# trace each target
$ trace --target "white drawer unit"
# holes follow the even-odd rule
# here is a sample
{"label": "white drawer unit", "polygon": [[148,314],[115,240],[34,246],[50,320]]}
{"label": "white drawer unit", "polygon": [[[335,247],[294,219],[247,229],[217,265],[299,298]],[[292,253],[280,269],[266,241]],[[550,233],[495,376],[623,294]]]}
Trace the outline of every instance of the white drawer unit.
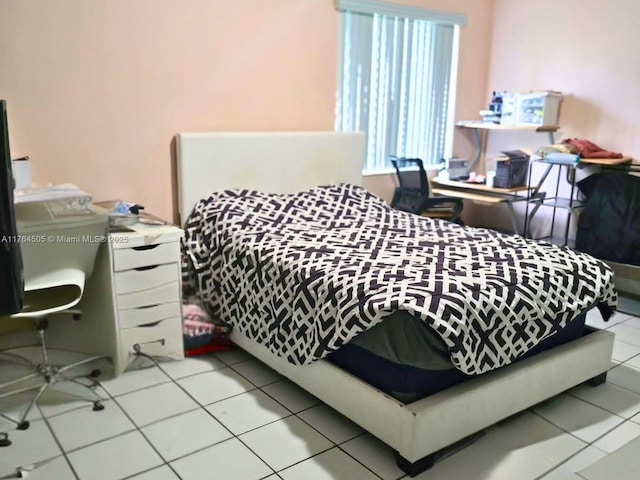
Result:
{"label": "white drawer unit", "polygon": [[175,358],[183,358],[183,348],[181,304],[180,238],[183,234],[182,230],[171,226],[150,226],[141,232],[111,233],[112,240],[109,244],[110,250],[113,300],[117,319],[118,331],[118,358],[114,358],[115,368],[118,374],[127,367],[137,351],[153,356],[163,356]]}
{"label": "white drawer unit", "polygon": [[177,318],[173,317],[156,322],[150,325],[137,326],[132,328],[122,329],[120,333],[120,341],[119,358],[113,362],[123,366],[128,365],[137,348],[149,356],[159,356],[175,358],[183,358],[183,341],[180,328],[180,335],[176,335],[175,326]]}
{"label": "white drawer unit", "polygon": [[62,332],[53,332],[56,344],[88,353],[110,355],[114,364],[114,375],[119,375],[128,367],[138,351],[151,356],[169,357],[179,359],[184,357],[183,347],[181,296],[180,243],[183,231],[175,226],[160,225],[156,226],[140,226],[138,231],[108,233],[107,241],[100,246],[92,276],[87,280],[84,294],[80,306],[83,315],[72,328],[67,328]]}

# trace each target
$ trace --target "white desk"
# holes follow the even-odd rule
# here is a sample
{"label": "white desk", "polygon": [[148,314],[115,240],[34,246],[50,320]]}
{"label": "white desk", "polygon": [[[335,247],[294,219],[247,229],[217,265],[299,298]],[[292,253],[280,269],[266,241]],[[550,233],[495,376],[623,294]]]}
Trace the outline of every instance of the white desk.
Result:
{"label": "white desk", "polygon": [[478,184],[469,182],[446,180],[440,180],[436,179],[431,180],[432,186],[432,192],[434,195],[466,199],[478,203],[487,205],[504,204],[508,207],[510,214],[514,233],[520,233],[520,230],[514,208],[513,203],[527,200],[527,192],[530,188],[523,186],[508,188],[501,188],[489,187],[483,184]]}
{"label": "white desk", "polygon": [[[458,127],[472,130],[475,149],[474,155],[470,163],[467,171],[471,172],[482,156],[483,152],[483,145],[486,145],[486,137],[490,131],[522,131],[543,132],[548,134],[549,142],[551,144],[555,143],[554,138],[554,133],[561,127],[544,125],[537,126],[533,125],[521,126],[497,124],[493,123],[477,121],[460,121],[455,124]],[[485,138],[481,138],[481,131]]]}
{"label": "white desk", "polygon": [[50,208],[42,201],[16,203],[17,242],[20,246],[24,267],[25,289],[46,288],[48,284],[56,285],[59,280],[55,278],[57,272],[65,270],[75,270],[80,277],[80,282],[84,282],[84,275],[89,276],[92,272],[100,237],[107,231],[107,215],[99,209],[89,209],[86,213],[64,212],[53,214]]}

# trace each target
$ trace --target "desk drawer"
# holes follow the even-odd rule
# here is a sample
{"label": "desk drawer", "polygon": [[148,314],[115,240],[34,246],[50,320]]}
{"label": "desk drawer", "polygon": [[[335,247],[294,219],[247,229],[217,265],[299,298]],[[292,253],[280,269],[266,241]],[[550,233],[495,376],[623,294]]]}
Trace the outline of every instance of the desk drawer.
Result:
{"label": "desk drawer", "polygon": [[177,280],[168,284],[138,292],[117,295],[117,305],[119,311],[136,308],[152,306],[165,303],[174,302],[180,302],[179,282]]}
{"label": "desk drawer", "polygon": [[133,269],[141,267],[157,265],[169,263],[175,263],[179,261],[179,243],[173,241],[172,243],[156,244],[131,248],[117,249],[113,249],[113,268],[114,272]]}
{"label": "desk drawer", "polygon": [[119,327],[124,329],[153,324],[172,318],[177,322],[181,324],[181,305],[177,302],[172,302],[152,306],[129,309],[121,310],[119,316]]}
{"label": "desk drawer", "polygon": [[122,364],[127,365],[132,358],[135,352],[135,346],[138,345],[142,353],[153,356],[165,356],[178,359],[184,357],[182,331],[180,323],[177,319],[166,319],[152,326],[141,326],[120,330],[120,355]]}
{"label": "desk drawer", "polygon": [[177,263],[171,263],[173,264],[156,265],[149,267],[139,267],[135,269],[118,272],[114,274],[115,290],[116,294],[122,294],[136,292],[150,289],[176,281],[179,277],[179,268]]}

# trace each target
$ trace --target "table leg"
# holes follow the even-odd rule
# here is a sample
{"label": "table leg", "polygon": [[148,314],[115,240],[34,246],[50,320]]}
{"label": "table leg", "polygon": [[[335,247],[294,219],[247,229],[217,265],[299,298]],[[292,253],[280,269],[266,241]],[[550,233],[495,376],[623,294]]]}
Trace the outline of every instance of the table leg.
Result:
{"label": "table leg", "polygon": [[[506,203],[509,209],[514,233],[516,234],[520,234],[519,231],[516,215],[515,210],[511,201],[507,201],[504,203]],[[523,236],[525,233],[527,232],[523,232]]]}

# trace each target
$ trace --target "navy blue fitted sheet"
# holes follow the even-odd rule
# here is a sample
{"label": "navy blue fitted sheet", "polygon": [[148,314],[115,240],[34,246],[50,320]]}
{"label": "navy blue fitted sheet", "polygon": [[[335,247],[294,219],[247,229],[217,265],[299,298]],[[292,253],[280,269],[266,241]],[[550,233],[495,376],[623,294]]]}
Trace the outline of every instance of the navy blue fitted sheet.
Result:
{"label": "navy blue fitted sheet", "polygon": [[[474,377],[465,374],[456,368],[447,360],[443,361],[444,346],[433,342],[432,337],[429,343],[424,343],[419,356],[428,360],[414,363],[435,365],[431,368],[425,368],[405,363],[398,363],[398,358],[408,358],[406,352],[389,354],[389,349],[379,348],[379,342],[360,341],[360,344],[352,341],[327,357],[330,361],[384,392],[405,403],[410,403]],[[583,314],[570,321],[565,328],[544,340],[519,359],[528,357],[571,341],[580,337],[585,333],[585,315]],[[407,332],[400,329],[386,328],[383,334],[391,336],[403,336],[396,344],[405,343]],[[416,335],[414,331],[410,336],[415,345],[415,339],[420,337],[431,338],[429,334]],[[417,358],[414,351],[413,357]]]}

